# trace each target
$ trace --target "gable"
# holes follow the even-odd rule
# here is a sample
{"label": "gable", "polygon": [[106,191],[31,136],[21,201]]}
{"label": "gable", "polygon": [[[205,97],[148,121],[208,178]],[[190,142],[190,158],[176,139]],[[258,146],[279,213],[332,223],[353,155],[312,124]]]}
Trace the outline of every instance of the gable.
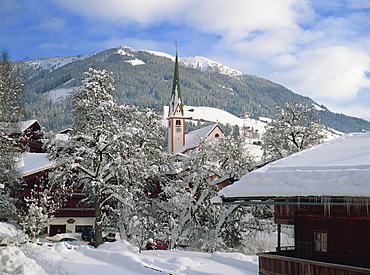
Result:
{"label": "gable", "polygon": [[177,103],[173,109],[171,108],[169,108],[168,117],[177,116],[183,116],[183,113],[181,109],[180,103]]}
{"label": "gable", "polygon": [[176,153],[183,153],[187,151],[195,148],[199,146],[202,142],[210,140],[214,140],[218,138],[219,137],[225,136],[224,132],[218,124],[214,124],[192,131],[185,135],[185,145]]}

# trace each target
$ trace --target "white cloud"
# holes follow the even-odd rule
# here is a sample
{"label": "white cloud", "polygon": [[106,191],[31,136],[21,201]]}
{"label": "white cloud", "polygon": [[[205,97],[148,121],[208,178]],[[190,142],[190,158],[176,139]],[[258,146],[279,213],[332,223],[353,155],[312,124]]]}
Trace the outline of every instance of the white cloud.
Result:
{"label": "white cloud", "polygon": [[349,7],[353,9],[370,9],[370,2],[367,0],[348,0]]}
{"label": "white cloud", "polygon": [[43,30],[48,31],[58,31],[65,27],[65,23],[63,19],[58,17],[54,17],[49,19],[48,20],[41,23],[38,27]]}
{"label": "white cloud", "polygon": [[346,115],[353,116],[369,120],[370,122],[370,111],[369,106],[365,106],[365,104],[352,104],[349,106],[343,106],[340,104],[331,103],[327,103],[326,106],[330,110],[337,113],[341,113]]}
{"label": "white cloud", "polygon": [[73,0],[52,0],[62,6],[76,13],[81,14],[101,20],[105,20],[114,21],[120,19],[132,20],[140,24],[147,24],[171,17],[171,14],[177,14],[185,6],[190,2],[186,0],[178,0],[176,1],[168,0],[107,0],[103,1],[99,0],[81,0],[77,1]]}
{"label": "white cloud", "polygon": [[42,42],[38,47],[38,49],[47,50],[54,50],[52,51],[59,49],[68,49],[69,47],[70,46],[65,43],[58,43],[46,42]]}
{"label": "white cloud", "polygon": [[295,25],[295,21],[297,14],[293,7],[296,2],[295,0],[283,0],[279,1],[271,0],[259,0],[261,1],[247,0],[242,1],[238,0],[223,1],[225,0],[205,0],[194,3],[186,14],[189,24],[192,22],[204,31],[217,33],[223,35],[229,40],[237,40],[246,38],[252,32],[256,30],[266,31],[267,30],[275,30],[283,28],[289,28]]}
{"label": "white cloud", "polygon": [[107,0],[103,1],[99,0],[52,0],[61,6],[78,13],[98,19],[111,20],[113,21],[119,19],[131,20],[141,24],[147,24],[154,23],[161,20],[178,23],[185,23],[206,32],[211,32],[227,36],[233,39],[242,39],[255,29],[269,30],[283,28],[292,26],[300,15],[296,10],[302,10],[304,1],[296,0],[241,0],[176,0]]}
{"label": "white cloud", "polygon": [[362,88],[370,88],[370,82],[365,73],[370,70],[370,56],[361,51],[338,46],[334,47],[303,51],[298,54],[295,59],[291,57],[290,64],[295,63],[294,65],[284,69],[280,72],[276,72],[271,76],[275,79],[285,84],[296,92],[316,98],[338,100],[347,100],[355,97]]}
{"label": "white cloud", "polygon": [[124,45],[142,49],[161,50],[172,47],[174,37],[169,41],[162,41],[174,34],[177,30],[156,40],[153,35],[146,37],[145,27],[150,26],[153,31],[157,23],[173,26],[182,26],[182,33],[185,45],[179,45],[183,48],[192,48],[197,56],[197,43],[208,43],[204,40],[198,41],[197,37],[210,34],[217,38],[212,41],[206,56],[242,71],[271,79],[280,83],[298,93],[309,96],[318,101],[336,102],[336,107],[340,106],[340,102],[356,98],[362,89],[370,88],[370,82],[365,73],[370,71],[370,40],[367,36],[368,20],[366,10],[370,8],[367,0],[328,1],[310,0],[184,0],[78,0],[52,0],[60,6],[98,22],[104,21],[128,30],[131,26],[144,31],[139,35],[122,33],[122,39],[115,32],[112,37],[100,43],[109,47]]}
{"label": "white cloud", "polygon": [[112,48],[120,46],[126,46],[141,50],[149,50],[147,49],[162,51],[160,50],[164,48],[164,43],[154,41],[150,40],[141,39],[129,38],[112,38],[102,42],[102,47],[105,48]]}

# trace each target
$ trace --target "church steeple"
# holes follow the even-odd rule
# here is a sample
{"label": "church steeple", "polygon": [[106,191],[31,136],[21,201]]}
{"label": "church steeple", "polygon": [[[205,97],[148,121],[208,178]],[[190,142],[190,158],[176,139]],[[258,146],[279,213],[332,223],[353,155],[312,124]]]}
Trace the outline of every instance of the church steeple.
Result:
{"label": "church steeple", "polygon": [[176,45],[176,50],[175,67],[173,83],[171,98],[169,114],[169,116],[174,115],[175,110],[177,106],[178,105],[181,111],[182,115],[184,115],[183,104],[182,96],[181,94],[180,81],[178,63],[178,52],[177,47]]}
{"label": "church steeple", "polygon": [[174,153],[179,151],[185,144],[185,120],[183,102],[181,93],[179,71],[178,60],[178,56],[177,45],[176,47],[176,52],[175,67],[173,83],[170,103],[168,117],[168,149],[169,153]]}

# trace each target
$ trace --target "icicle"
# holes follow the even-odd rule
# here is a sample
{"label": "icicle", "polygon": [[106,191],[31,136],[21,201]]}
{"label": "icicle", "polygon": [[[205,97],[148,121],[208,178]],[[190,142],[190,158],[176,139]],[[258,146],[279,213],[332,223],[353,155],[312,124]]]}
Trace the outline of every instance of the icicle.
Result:
{"label": "icicle", "polygon": [[324,206],[324,214],[325,218],[327,213],[329,217],[331,214],[331,204],[332,198],[328,196],[322,196],[321,198],[321,202]]}

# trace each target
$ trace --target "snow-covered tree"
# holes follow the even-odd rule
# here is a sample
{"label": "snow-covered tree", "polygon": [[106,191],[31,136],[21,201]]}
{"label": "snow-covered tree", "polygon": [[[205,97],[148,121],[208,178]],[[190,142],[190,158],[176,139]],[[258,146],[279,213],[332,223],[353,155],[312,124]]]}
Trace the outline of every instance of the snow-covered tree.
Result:
{"label": "snow-covered tree", "polygon": [[138,209],[135,203],[139,202],[148,191],[149,178],[154,178],[158,170],[157,164],[161,151],[159,137],[160,122],[152,111],[141,112],[135,106],[118,105],[114,99],[115,93],[111,72],[90,69],[82,83],[84,85],[73,94],[73,112],[72,131],[68,140],[63,142],[51,142],[48,146],[51,158],[56,161],[57,170],[53,174],[51,178],[54,184],[59,184],[67,190],[66,182],[73,183],[73,187],[82,187],[95,208],[95,221],[96,241],[98,245],[102,242],[102,227],[110,208],[117,209],[120,205],[128,212],[123,214],[132,216],[130,212]]}
{"label": "snow-covered tree", "polygon": [[37,191],[35,187],[35,189],[31,190],[31,196],[24,198],[26,208],[20,211],[18,215],[18,222],[22,225],[24,233],[27,233],[31,240],[36,240],[40,233],[45,227],[49,221],[53,218],[52,214],[57,210],[55,200],[55,196],[51,195],[51,190],[46,189],[41,191]]}
{"label": "snow-covered tree", "polygon": [[20,141],[22,137],[19,135],[20,131],[20,121],[23,117],[23,85],[21,81],[21,68],[16,66],[9,59],[9,55],[7,51],[3,50],[1,54],[0,67],[0,182],[4,187],[0,201],[0,212],[4,215],[14,216],[16,213],[14,203],[20,187],[21,178],[19,173],[17,170],[17,163],[20,157]]}
{"label": "snow-covered tree", "polygon": [[153,236],[156,225],[155,213],[157,197],[157,194],[160,190],[160,183],[162,175],[167,169],[168,164],[167,155],[161,146],[163,143],[163,127],[159,116],[150,110],[140,111],[134,107],[131,107],[132,115],[136,125],[135,128],[139,131],[135,131],[131,145],[130,156],[130,160],[121,168],[126,170],[125,185],[122,185],[119,192],[116,196],[119,201],[118,205],[109,210],[113,213],[112,217],[116,217],[116,225],[119,229],[123,238],[137,243],[140,248],[141,248],[145,240]]}
{"label": "snow-covered tree", "polygon": [[13,62],[9,61],[9,54],[6,50],[2,50],[0,57],[0,115],[1,121],[14,122],[18,122],[24,118],[24,96],[23,91],[24,85],[22,82],[23,75],[22,74],[22,66]]}
{"label": "snow-covered tree", "polygon": [[325,137],[324,132],[324,128],[318,118],[318,112],[313,105],[305,105],[298,103],[286,103],[283,107],[278,107],[278,113],[275,118],[266,126],[266,131],[262,138],[263,146],[262,144],[264,160],[268,161],[272,161],[276,160],[318,144],[322,142]]}
{"label": "snow-covered tree", "polygon": [[162,232],[166,232],[170,241],[170,247],[174,247],[177,244],[183,244],[192,245],[206,251],[211,251],[219,247],[222,240],[217,240],[223,236],[220,232],[224,230],[227,220],[231,218],[233,212],[229,207],[216,205],[211,205],[211,198],[217,195],[218,190],[220,190],[222,184],[229,184],[240,178],[241,176],[254,167],[254,162],[252,157],[243,149],[242,138],[238,141],[231,134],[230,137],[220,138],[217,143],[211,142],[204,142],[196,149],[191,151],[179,162],[181,171],[175,181],[170,182],[164,186],[164,191],[166,199],[160,206],[162,211],[161,216],[163,229]]}

